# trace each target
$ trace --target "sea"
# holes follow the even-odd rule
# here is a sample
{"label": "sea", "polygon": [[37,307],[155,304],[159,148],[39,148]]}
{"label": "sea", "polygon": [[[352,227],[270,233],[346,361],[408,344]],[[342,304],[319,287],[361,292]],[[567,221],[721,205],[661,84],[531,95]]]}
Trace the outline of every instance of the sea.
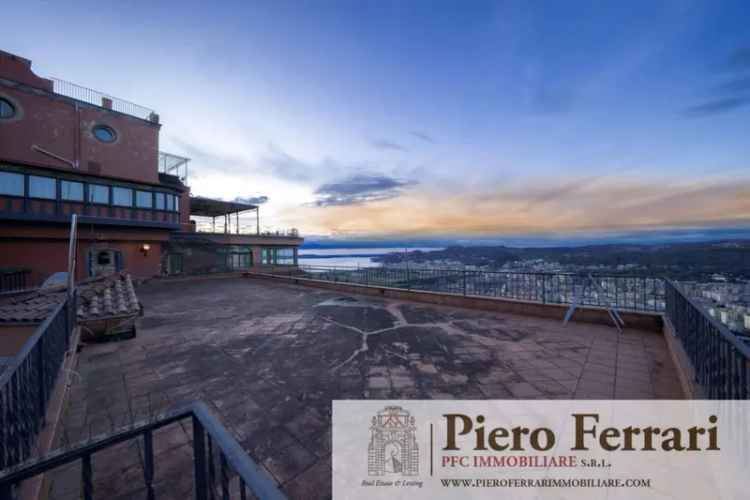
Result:
{"label": "sea", "polygon": [[300,248],[298,256],[298,261],[299,265],[318,266],[365,267],[376,267],[381,264],[373,261],[372,257],[395,252],[404,253],[404,252],[441,250],[443,248],[435,247],[415,247],[413,248],[359,248],[311,249]]}

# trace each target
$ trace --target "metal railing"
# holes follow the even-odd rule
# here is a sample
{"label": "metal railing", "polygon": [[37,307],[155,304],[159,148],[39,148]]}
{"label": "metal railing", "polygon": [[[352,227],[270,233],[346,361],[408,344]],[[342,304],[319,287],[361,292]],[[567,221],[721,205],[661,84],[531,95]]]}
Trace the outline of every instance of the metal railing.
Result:
{"label": "metal railing", "polygon": [[248,499],[248,490],[257,498],[274,500],[286,498],[271,478],[256,465],[202,402],[194,402],[184,407],[153,419],[135,424],[108,435],[96,438],[72,449],[58,450],[40,460],[23,464],[19,467],[0,473],[0,499],[10,498],[13,487],[28,479],[77,461],[81,461],[80,499],[89,500],[96,498],[96,493],[92,463],[97,453],[118,444],[137,439],[142,439],[142,458],[144,499],[154,500],[157,496],[155,486],[155,460],[160,458],[154,454],[154,433],[159,429],[190,418],[192,425],[192,470],[183,473],[192,475],[194,496],[196,500],[240,498]]}
{"label": "metal railing", "polygon": [[187,185],[188,179],[188,165],[191,159],[162,151],[159,151],[158,162],[158,172],[178,177],[182,183]]}
{"label": "metal railing", "polygon": [[158,122],[158,116],[152,109],[85,87],[69,82],[55,78],[49,78],[53,83],[53,92],[62,95],[84,102],[132,116],[145,120]]}
{"label": "metal railing", "polygon": [[603,307],[637,311],[660,312],[664,310],[664,281],[660,278],[640,276],[593,275],[488,271],[477,270],[370,267],[363,268],[301,265],[296,272],[298,276],[321,280],[412,290],[439,292],[469,296],[492,297],[539,302],[545,304],[576,304],[580,306]]}
{"label": "metal railing", "polygon": [[17,291],[26,289],[29,285],[28,281],[28,277],[30,274],[30,270],[26,269],[15,269],[11,270],[0,270],[0,293],[7,292]]}
{"label": "metal railing", "polygon": [[709,315],[689,298],[674,282],[666,281],[666,315],[674,328],[676,337],[680,340],[694,371],[695,381],[703,389],[705,397],[709,399],[748,399],[750,395],[750,346],[741,341],[724,326]]}
{"label": "metal railing", "polygon": [[299,230],[295,228],[288,229],[264,230],[258,231],[255,225],[241,225],[237,231],[236,225],[228,226],[225,232],[223,223],[218,222],[214,225],[210,222],[201,221],[200,223],[196,223],[194,232],[202,234],[235,234],[251,236],[273,237],[294,238],[301,238]]}
{"label": "metal railing", "polygon": [[76,319],[76,296],[73,295],[58,306],[36,330],[34,334],[28,339],[0,377],[0,470],[17,464],[30,458],[36,450],[37,436],[45,424],[45,416],[50,397],[69,346],[71,334],[74,328]]}

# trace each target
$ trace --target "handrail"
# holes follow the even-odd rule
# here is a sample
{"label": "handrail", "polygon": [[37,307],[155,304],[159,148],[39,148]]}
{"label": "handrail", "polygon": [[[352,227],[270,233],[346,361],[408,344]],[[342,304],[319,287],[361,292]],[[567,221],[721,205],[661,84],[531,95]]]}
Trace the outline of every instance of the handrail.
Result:
{"label": "handrail", "polygon": [[723,324],[705,312],[704,308],[696,304],[694,300],[684,293],[679,285],[671,280],[667,279],[666,282],[673,287],[676,292],[703,316],[703,320],[708,322],[711,326],[717,330],[722,337],[741,353],[750,360],[750,346],[742,342]]}
{"label": "handrail", "polygon": [[[152,121],[156,115],[154,110],[117,97],[67,81],[56,78],[49,78],[53,83],[53,92],[76,100],[115,111],[142,119]],[[109,101],[109,107],[105,107],[105,100]]]}
{"label": "handrail", "polygon": [[724,326],[709,315],[683,292],[677,284],[667,280],[665,287],[666,306],[665,315],[672,327],[675,336],[679,341],[689,363],[696,385],[702,392],[701,396],[711,399],[750,399],[750,346],[744,344]]}
{"label": "handrail", "polygon": [[[112,433],[81,444],[75,448],[57,450],[40,459],[21,464],[8,470],[0,472],[0,497],[14,485],[38,475],[79,460],[84,462],[82,469],[82,498],[93,499],[95,493],[92,474],[91,461],[95,453],[129,440],[144,436],[144,480],[149,498],[154,498],[153,479],[154,466],[153,431],[188,418],[193,418],[193,436],[195,495],[196,500],[205,500],[215,497],[214,493],[220,488],[223,498],[229,498],[228,465],[239,475],[241,498],[245,498],[246,486],[259,499],[282,500],[286,497],[270,476],[253,461],[202,401],[194,401],[184,406],[162,414],[151,420],[138,422]],[[216,478],[208,469],[214,467],[212,451],[214,443],[220,453],[220,485],[212,484]]]}
{"label": "handrail", "polygon": [[4,386],[10,379],[30,354],[34,348],[39,344],[42,338],[50,326],[57,316],[67,305],[67,300],[57,305],[52,313],[48,315],[46,319],[38,326],[33,334],[24,343],[20,351],[13,357],[11,362],[6,366],[6,370],[0,376],[0,387]]}
{"label": "handrail", "polygon": [[551,304],[578,304],[582,306],[604,307],[635,311],[660,312],[664,311],[664,282],[661,278],[639,275],[600,275],[569,273],[491,271],[468,269],[439,269],[415,267],[368,267],[299,265],[298,277],[329,281],[401,289],[430,291],[469,296],[505,298]]}
{"label": "handrail", "polygon": [[49,400],[53,390],[66,353],[70,346],[70,338],[76,323],[75,310],[76,294],[71,297],[66,297],[39,326],[14,357],[0,376],[0,443],[0,469],[15,465],[29,458],[35,446],[38,434],[43,425]]}
{"label": "handrail", "polygon": [[[588,277],[591,273],[587,271],[575,272],[524,271],[492,270],[448,267],[424,268],[420,266],[412,267],[408,268],[404,265],[398,267],[390,266],[356,266],[318,265],[307,264],[298,266],[301,268],[319,268],[323,270],[354,270],[377,269],[400,270],[421,271],[419,270],[432,271],[441,271],[459,273],[463,272],[495,274],[534,275],[584,277]],[[661,279],[647,274],[595,274],[591,274],[595,278],[638,278]],[[322,259],[341,257],[336,255],[321,257],[316,257]],[[305,258],[305,254],[300,254],[299,258]]]}

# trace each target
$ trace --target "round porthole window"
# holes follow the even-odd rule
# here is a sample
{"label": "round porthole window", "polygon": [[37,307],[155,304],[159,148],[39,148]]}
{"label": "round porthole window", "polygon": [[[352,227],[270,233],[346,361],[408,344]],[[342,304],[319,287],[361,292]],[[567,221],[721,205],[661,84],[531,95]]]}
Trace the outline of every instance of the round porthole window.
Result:
{"label": "round porthole window", "polygon": [[96,138],[101,142],[110,143],[115,141],[117,136],[115,131],[111,127],[104,125],[96,125],[93,129],[93,133]]}
{"label": "round porthole window", "polygon": [[16,109],[14,105],[8,100],[0,97],[0,119],[8,119],[14,117],[16,113]]}

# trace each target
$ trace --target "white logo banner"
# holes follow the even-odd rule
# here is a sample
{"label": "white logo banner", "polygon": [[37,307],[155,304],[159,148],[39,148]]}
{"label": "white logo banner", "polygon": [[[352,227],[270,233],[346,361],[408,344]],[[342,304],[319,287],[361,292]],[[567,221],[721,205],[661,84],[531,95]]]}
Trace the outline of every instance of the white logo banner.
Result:
{"label": "white logo banner", "polygon": [[333,402],[333,499],[454,498],[647,499],[750,499],[750,401],[660,401],[642,400],[620,401],[571,401],[513,400],[491,401],[350,400]]}

